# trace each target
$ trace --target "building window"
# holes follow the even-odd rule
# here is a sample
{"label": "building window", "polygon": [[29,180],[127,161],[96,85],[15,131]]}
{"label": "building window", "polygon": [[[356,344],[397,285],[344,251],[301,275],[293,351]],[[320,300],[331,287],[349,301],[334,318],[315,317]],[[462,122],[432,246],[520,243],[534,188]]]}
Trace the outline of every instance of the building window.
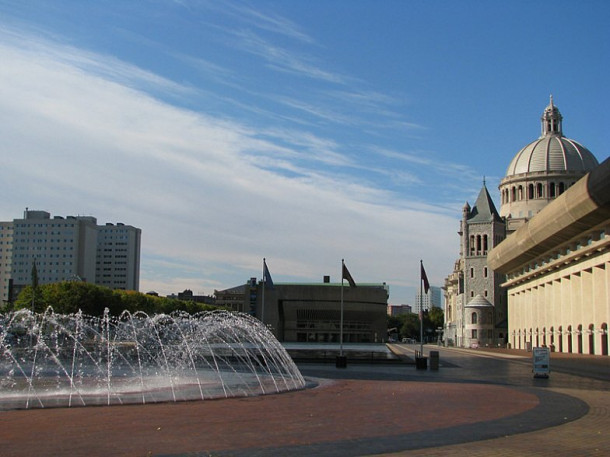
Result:
{"label": "building window", "polygon": [[473,339],[477,339],[477,329],[472,329],[471,332],[471,338]]}
{"label": "building window", "polygon": [[542,198],[543,196],[543,187],[542,183],[538,183],[537,186],[537,198]]}
{"label": "building window", "polygon": [[487,278],[488,276],[488,268],[486,267],[484,267],[484,277]]}
{"label": "building window", "polygon": [[477,324],[478,322],[477,313],[475,312],[474,311],[471,315],[471,323],[473,324]]}
{"label": "building window", "polygon": [[529,184],[528,187],[528,199],[533,199],[534,197],[534,186],[533,184]]}
{"label": "building window", "polygon": [[474,278],[474,269],[472,266],[470,269],[470,278]]}

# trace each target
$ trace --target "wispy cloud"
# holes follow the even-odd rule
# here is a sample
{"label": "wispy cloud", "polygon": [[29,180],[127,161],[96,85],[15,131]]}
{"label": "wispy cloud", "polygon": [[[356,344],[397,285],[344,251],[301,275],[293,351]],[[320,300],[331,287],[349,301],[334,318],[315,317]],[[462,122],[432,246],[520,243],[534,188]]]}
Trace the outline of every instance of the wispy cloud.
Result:
{"label": "wispy cloud", "polygon": [[[20,34],[5,34],[0,41],[0,75],[0,117],[4,148],[10,152],[0,171],[0,179],[10,190],[0,206],[3,220],[11,219],[26,206],[42,208],[60,215],[79,213],[96,215],[100,221],[120,221],[143,228],[142,287],[169,293],[186,286],[200,293],[202,288],[222,288],[238,284],[257,271],[262,255],[273,258],[276,270],[296,279],[317,278],[348,253],[351,267],[371,281],[403,281],[396,272],[404,270],[404,256],[396,254],[411,246],[409,256],[420,257],[425,253],[450,262],[454,240],[440,229],[433,247],[425,247],[418,241],[431,236],[431,227],[446,227],[453,219],[427,205],[405,204],[405,200],[351,171],[364,168],[335,141],[305,130],[270,127],[260,129],[246,123],[183,109],[151,96],[156,91],[189,91],[180,85],[110,57]],[[163,272],[171,270],[177,279],[162,278]],[[183,264],[183,268],[169,268],[171,264]],[[168,269],[157,264],[164,258]],[[200,280],[192,266],[200,269]]]}
{"label": "wispy cloud", "polygon": [[298,55],[295,51],[284,48],[272,43],[260,36],[249,30],[233,31],[233,35],[237,40],[234,45],[239,47],[243,50],[264,59],[270,67],[276,70],[308,78],[340,84],[345,82],[345,77],[338,74],[323,69],[313,61],[313,58],[302,55]]}
{"label": "wispy cloud", "polygon": [[315,41],[300,27],[292,21],[287,18],[271,12],[264,12],[258,9],[255,9],[244,3],[234,2],[225,2],[222,7],[232,12],[235,17],[252,27],[269,32],[285,36],[302,42],[311,44]]}

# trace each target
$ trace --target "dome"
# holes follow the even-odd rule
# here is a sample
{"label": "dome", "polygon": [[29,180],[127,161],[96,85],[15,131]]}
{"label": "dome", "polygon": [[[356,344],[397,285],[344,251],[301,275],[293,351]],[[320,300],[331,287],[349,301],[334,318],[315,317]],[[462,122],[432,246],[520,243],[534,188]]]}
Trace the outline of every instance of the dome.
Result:
{"label": "dome", "polygon": [[519,151],[511,161],[506,173],[506,177],[524,173],[543,172],[580,172],[584,174],[592,170],[598,165],[598,161],[589,150],[577,142],[563,136],[562,127],[562,116],[550,97],[550,101],[541,118],[542,124],[542,134],[540,138],[530,143]]}

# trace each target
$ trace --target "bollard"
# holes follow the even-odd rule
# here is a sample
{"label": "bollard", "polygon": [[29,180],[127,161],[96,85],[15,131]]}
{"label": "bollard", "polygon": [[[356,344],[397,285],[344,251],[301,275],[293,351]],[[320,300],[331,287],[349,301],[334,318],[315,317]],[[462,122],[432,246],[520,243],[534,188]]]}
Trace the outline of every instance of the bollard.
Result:
{"label": "bollard", "polygon": [[433,370],[438,370],[439,368],[439,352],[437,351],[431,351],[429,352],[430,362],[430,369]]}
{"label": "bollard", "polygon": [[416,369],[420,370],[421,369],[426,370],[427,368],[427,357],[421,356],[416,356],[415,360],[416,364]]}

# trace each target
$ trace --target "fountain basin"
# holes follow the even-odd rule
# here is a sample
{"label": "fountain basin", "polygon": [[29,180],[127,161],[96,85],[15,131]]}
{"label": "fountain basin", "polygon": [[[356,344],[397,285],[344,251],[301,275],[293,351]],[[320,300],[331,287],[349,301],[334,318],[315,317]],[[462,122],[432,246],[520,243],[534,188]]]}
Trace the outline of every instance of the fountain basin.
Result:
{"label": "fountain basin", "polygon": [[193,400],[269,394],[304,388],[305,381],[291,358],[270,331],[256,319],[246,314],[223,311],[204,312],[192,316],[185,313],[149,316],[143,312],[133,313],[125,312],[115,318],[106,312],[100,317],[56,314],[50,307],[41,315],[24,310],[0,316],[0,409],[64,407]]}

